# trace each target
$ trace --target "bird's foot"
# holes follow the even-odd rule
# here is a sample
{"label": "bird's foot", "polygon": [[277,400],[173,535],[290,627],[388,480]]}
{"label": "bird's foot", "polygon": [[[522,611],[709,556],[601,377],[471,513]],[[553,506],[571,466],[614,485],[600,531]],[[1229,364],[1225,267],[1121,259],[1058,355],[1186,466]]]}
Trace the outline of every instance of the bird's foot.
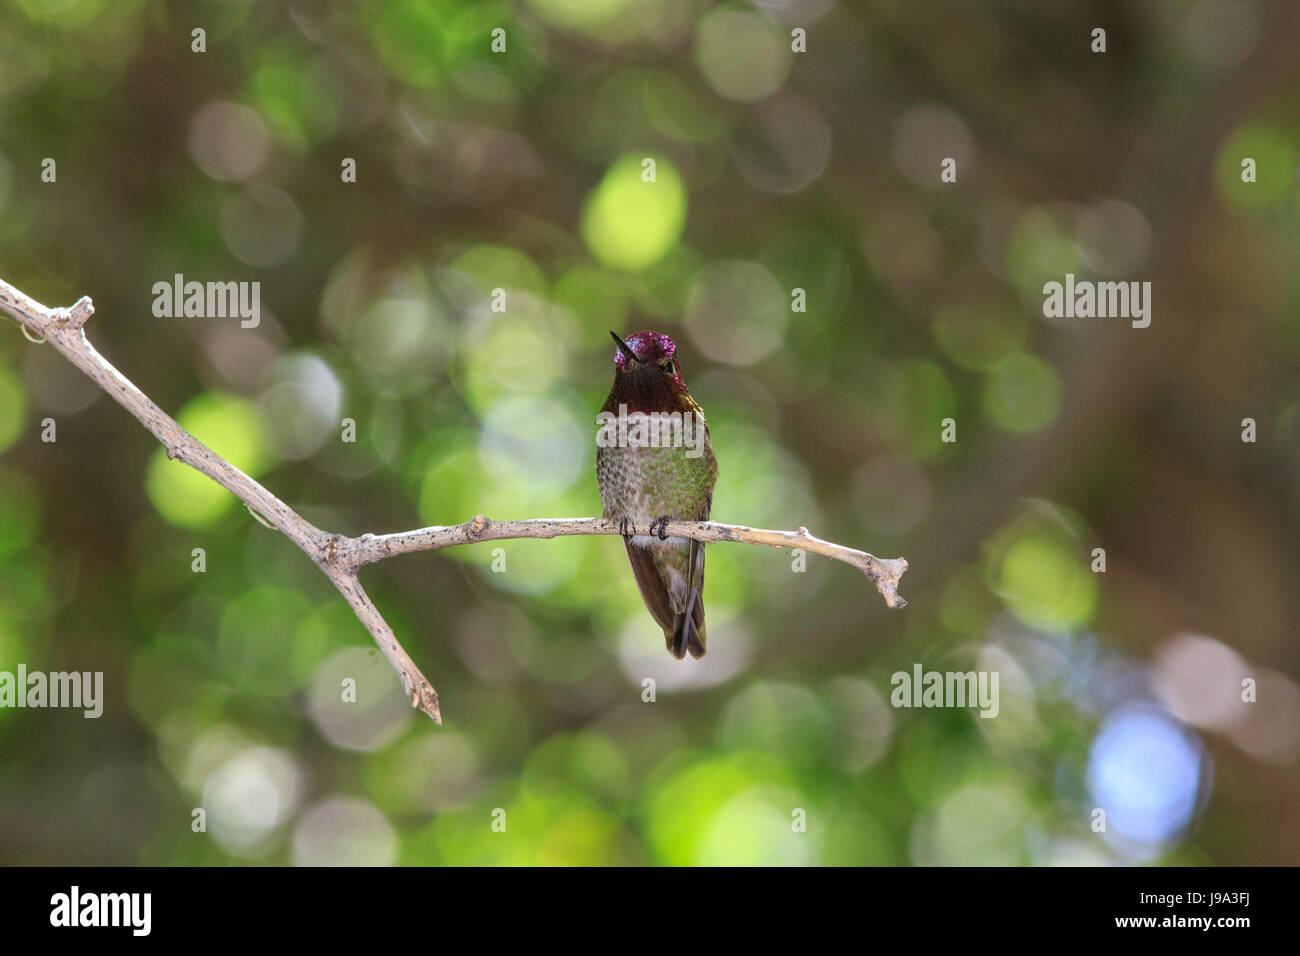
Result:
{"label": "bird's foot", "polygon": [[667,515],[662,515],[651,523],[649,530],[650,535],[657,535],[661,541],[666,539],[668,536],[666,529],[668,523],[671,518]]}
{"label": "bird's foot", "polygon": [[629,540],[633,535],[635,531],[635,526],[627,516],[623,516],[618,523],[620,533],[625,540]]}

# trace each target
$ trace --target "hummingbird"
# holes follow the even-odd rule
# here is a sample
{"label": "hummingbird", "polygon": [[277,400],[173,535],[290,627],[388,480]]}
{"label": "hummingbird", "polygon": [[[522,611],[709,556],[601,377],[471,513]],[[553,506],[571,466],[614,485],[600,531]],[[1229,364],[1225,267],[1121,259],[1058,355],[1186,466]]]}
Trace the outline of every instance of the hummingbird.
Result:
{"label": "hummingbird", "polygon": [[[633,428],[619,428],[617,441],[598,440],[595,464],[604,517],[619,524],[634,575],[648,611],[662,629],[669,653],[680,660],[688,652],[697,660],[705,654],[706,634],[702,591],[704,580],[704,544],[693,539],[666,535],[667,522],[708,520],[718,471],[703,413],[684,382],[674,342],[668,335],[647,330],[622,339],[611,330],[616,345],[613,386],[597,420],[633,419]],[[636,429],[635,413],[658,421],[658,441],[653,423],[648,435]],[[649,525],[649,534],[629,534],[629,527]]]}

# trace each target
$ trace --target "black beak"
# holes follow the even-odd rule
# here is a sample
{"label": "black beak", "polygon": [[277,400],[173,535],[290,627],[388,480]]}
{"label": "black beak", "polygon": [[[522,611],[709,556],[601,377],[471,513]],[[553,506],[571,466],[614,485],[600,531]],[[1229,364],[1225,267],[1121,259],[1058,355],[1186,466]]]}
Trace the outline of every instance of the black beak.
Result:
{"label": "black beak", "polygon": [[626,358],[635,362],[644,363],[619,336],[611,330],[610,334]]}

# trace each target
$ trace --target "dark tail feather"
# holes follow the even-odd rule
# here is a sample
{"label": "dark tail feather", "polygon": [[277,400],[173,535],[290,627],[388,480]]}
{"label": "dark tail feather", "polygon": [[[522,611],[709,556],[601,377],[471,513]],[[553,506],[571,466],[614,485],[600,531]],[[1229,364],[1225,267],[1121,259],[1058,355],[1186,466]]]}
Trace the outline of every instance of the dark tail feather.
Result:
{"label": "dark tail feather", "polygon": [[686,652],[686,638],[683,626],[685,615],[677,615],[674,631],[670,633],[665,632],[666,643],[669,651],[675,659],[682,659]]}
{"label": "dark tail feather", "polygon": [[703,611],[697,597],[694,614],[688,616],[684,613],[675,616],[675,625],[674,630],[667,640],[669,650],[676,658],[682,659],[688,651],[694,658],[699,659],[705,654],[706,644],[706,633],[703,622]]}
{"label": "dark tail feather", "polygon": [[687,608],[687,617],[691,619],[685,630],[687,649],[696,660],[704,656],[706,648],[706,630],[704,620],[703,596],[704,544],[692,539],[690,553],[691,595]]}
{"label": "dark tail feather", "polygon": [[686,634],[687,640],[687,649],[693,658],[699,659],[703,657],[706,651],[706,630],[704,622],[704,611],[702,603],[702,596],[697,593],[691,622]]}
{"label": "dark tail feather", "polygon": [[[700,581],[695,580],[691,589],[686,611],[674,616],[674,630],[668,641],[669,651],[680,660],[688,650],[692,657],[698,659],[704,656],[706,648],[706,633]],[[695,578],[694,570],[698,565],[696,558],[700,544],[692,540],[690,567]]]}

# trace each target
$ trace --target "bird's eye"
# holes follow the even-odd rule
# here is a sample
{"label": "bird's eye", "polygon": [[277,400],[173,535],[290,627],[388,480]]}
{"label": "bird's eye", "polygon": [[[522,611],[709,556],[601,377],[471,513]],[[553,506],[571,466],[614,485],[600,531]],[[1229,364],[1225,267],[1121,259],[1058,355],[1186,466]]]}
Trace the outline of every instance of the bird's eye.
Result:
{"label": "bird's eye", "polygon": [[671,375],[675,374],[675,366],[674,362],[670,361],[665,366],[666,373]]}

